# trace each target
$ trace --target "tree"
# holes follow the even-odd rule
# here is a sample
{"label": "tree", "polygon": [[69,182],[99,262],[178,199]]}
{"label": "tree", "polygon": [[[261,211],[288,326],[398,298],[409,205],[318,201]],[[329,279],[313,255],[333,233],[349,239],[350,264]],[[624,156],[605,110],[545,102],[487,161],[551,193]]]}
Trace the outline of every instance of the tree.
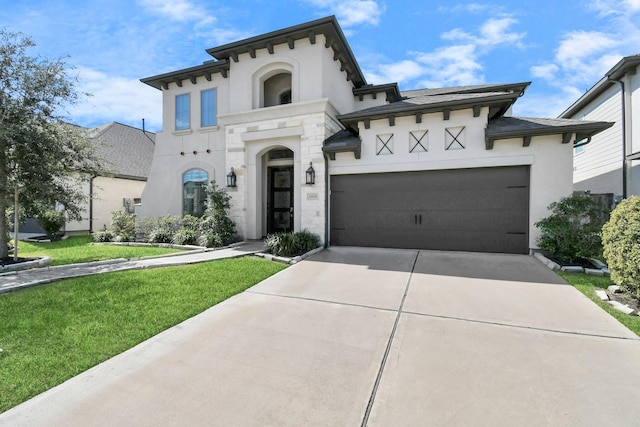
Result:
{"label": "tree", "polygon": [[[20,215],[37,216],[59,204],[63,205],[68,219],[81,219],[81,204],[86,197],[82,190],[82,184],[99,171],[100,163],[90,143],[79,128],[64,122],[63,113],[66,107],[78,103],[81,94],[76,91],[77,78],[70,76],[68,66],[62,59],[50,60],[35,56],[29,56],[27,51],[35,45],[33,41],[22,34],[0,29],[0,211],[5,213],[18,188],[20,193]],[[4,221],[0,221],[0,259],[7,256],[8,222],[5,215]]]}

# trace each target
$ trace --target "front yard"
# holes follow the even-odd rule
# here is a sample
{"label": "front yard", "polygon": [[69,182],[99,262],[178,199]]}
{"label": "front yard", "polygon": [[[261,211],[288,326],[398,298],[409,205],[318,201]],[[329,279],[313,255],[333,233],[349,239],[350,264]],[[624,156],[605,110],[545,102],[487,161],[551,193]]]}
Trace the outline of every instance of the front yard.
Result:
{"label": "front yard", "polygon": [[65,280],[48,285],[0,294],[0,411],[2,412],[100,363],[246,289],[285,268],[285,265],[256,258],[245,257],[211,262],[187,266],[112,273]]}
{"label": "front yard", "polygon": [[55,242],[39,243],[27,242],[19,241],[18,256],[22,258],[49,256],[52,259],[51,266],[96,261],[120,258],[124,258],[129,259],[135,257],[162,255],[172,253],[180,252],[180,249],[148,246],[93,245],[93,240],[91,236],[78,236]]}

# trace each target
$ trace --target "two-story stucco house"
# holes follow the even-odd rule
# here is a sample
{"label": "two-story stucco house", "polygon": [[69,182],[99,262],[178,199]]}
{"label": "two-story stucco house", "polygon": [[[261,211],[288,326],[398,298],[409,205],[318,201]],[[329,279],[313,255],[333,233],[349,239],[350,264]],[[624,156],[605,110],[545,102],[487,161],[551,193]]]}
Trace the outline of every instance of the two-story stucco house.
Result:
{"label": "two-story stucco house", "polygon": [[593,137],[589,144],[576,147],[574,155],[574,186],[577,191],[589,191],[593,193],[610,193],[619,198],[625,198],[632,195],[640,195],[640,120],[640,76],[637,71],[640,66],[640,54],[623,58],[605,74],[605,76],[568,108],[560,117],[572,119],[599,120],[615,122],[614,126]]}
{"label": "two-story stucco house", "polygon": [[610,123],[555,119],[510,118],[511,108],[530,83],[496,84],[400,92],[397,83],[378,85],[368,84],[335,18],[329,17],[206,50],[215,59],[190,68],[141,79],[163,93],[163,131],[157,134],[155,155],[139,216],[199,213],[202,209],[203,185],[211,179],[224,186],[230,177],[231,215],[244,239],[257,239],[281,230],[310,230],[332,245],[347,245],[518,253],[530,253],[538,233],[534,223],[548,215],[547,205],[572,192],[572,145],[608,127]]}

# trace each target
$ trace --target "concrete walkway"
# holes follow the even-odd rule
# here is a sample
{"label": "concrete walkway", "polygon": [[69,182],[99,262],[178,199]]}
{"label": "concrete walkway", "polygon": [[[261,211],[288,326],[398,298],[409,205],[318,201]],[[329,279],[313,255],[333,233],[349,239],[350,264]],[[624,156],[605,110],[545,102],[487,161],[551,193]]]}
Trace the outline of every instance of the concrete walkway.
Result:
{"label": "concrete walkway", "polygon": [[441,426],[614,426],[637,426],[640,415],[639,338],[532,257],[522,256],[356,248],[330,248],[277,274],[242,293],[170,329],[1,415],[0,425],[13,426]]}
{"label": "concrete walkway", "polygon": [[48,283],[65,278],[85,276],[125,270],[140,269],[159,267],[191,264],[219,259],[245,256],[254,253],[261,252],[266,249],[262,241],[247,242],[222,249],[198,251],[191,251],[155,257],[148,257],[135,260],[119,259],[78,264],[38,268],[18,271],[14,273],[0,275],[0,293]]}

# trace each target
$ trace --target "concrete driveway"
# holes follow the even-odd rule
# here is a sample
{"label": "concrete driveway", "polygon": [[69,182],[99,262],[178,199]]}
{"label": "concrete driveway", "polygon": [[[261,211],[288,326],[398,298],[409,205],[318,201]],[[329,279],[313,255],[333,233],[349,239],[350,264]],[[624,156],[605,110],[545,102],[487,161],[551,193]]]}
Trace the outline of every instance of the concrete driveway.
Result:
{"label": "concrete driveway", "polygon": [[29,401],[0,415],[0,426],[149,426],[168,425],[247,426],[514,426],[638,425],[640,418],[640,342],[636,336],[533,258],[525,256],[359,248],[330,248],[270,278],[256,286]]}

